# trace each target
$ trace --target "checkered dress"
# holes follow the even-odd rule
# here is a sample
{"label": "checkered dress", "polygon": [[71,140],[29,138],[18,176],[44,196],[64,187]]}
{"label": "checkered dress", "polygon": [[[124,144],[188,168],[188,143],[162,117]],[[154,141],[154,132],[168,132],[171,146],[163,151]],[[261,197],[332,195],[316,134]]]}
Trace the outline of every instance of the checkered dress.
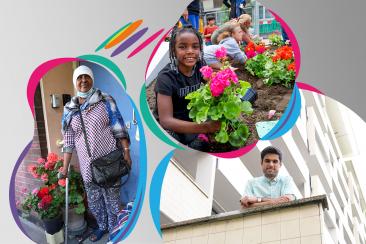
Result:
{"label": "checkered dress", "polygon": [[[101,101],[82,111],[82,114],[84,122],[91,154],[93,158],[90,158],[87,151],[79,113],[75,113],[72,117],[70,124],[64,134],[64,147],[71,148],[75,148],[79,159],[80,169],[84,182],[88,183],[92,181],[91,168],[91,161],[101,157],[117,149],[116,142],[109,125],[110,124],[108,115],[105,104]],[[122,128],[125,125],[121,125]]]}

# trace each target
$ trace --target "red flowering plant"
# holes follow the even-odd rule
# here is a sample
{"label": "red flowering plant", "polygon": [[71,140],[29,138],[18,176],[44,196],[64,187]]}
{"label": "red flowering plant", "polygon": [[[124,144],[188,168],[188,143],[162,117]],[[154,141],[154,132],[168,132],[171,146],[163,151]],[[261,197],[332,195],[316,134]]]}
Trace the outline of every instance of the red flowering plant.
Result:
{"label": "red flowering plant", "polygon": [[293,86],[295,79],[296,74],[293,50],[290,46],[282,46],[275,50],[273,54],[271,54],[268,52],[256,55],[245,63],[245,67],[251,74],[263,79],[263,81],[266,85],[279,84],[289,88]]}
{"label": "red flowering plant", "polygon": [[[186,98],[190,101],[187,107],[190,111],[188,116],[196,122],[201,123],[210,120],[222,122],[220,130],[213,135],[216,142],[225,143],[229,142],[233,147],[240,147],[244,145],[249,135],[249,128],[240,119],[241,115],[246,114],[251,114],[253,110],[250,102],[241,100],[240,97],[244,96],[247,90],[251,87],[249,83],[244,81],[238,80],[238,78],[227,60],[225,47],[221,47],[214,53],[223,65],[218,72],[213,72],[212,68],[208,66],[204,66],[200,70],[204,78],[208,82],[197,90],[187,95]],[[204,135],[200,135],[200,139],[203,140],[208,141],[208,137]]]}
{"label": "red flowering plant", "polygon": [[[60,215],[65,201],[65,179],[58,179],[57,174],[62,171],[63,159],[54,153],[49,153],[47,159],[39,158],[37,164],[32,164],[28,166],[28,170],[34,178],[41,179],[43,185],[28,193],[20,204],[21,209],[25,215],[29,214],[33,212],[37,213],[41,219],[48,218],[53,218]],[[78,212],[83,213],[85,209],[83,202],[83,195],[84,191],[82,185],[80,173],[76,172],[71,168],[69,175],[70,182],[69,186],[69,197],[70,203],[76,205],[79,210]],[[79,206],[80,204],[84,206]]]}
{"label": "red flowering plant", "polygon": [[267,49],[263,43],[256,44],[253,42],[249,42],[245,48],[244,47],[244,51],[248,59],[250,59],[254,57],[259,54],[263,54]]}

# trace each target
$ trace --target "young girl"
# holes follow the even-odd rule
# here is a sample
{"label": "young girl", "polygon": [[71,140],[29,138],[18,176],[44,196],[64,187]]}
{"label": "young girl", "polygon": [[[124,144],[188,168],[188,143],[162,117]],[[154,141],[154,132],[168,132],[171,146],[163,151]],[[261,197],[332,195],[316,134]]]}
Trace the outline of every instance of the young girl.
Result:
{"label": "young girl", "polygon": [[221,47],[225,47],[228,56],[235,62],[243,64],[247,58],[243,51],[240,50],[239,44],[242,39],[243,32],[238,24],[229,24],[226,25],[216,33],[215,38],[218,42],[218,44],[204,47],[204,59],[207,64],[216,70],[220,69],[221,64],[215,55],[216,50]]}
{"label": "young girl", "polygon": [[156,110],[155,112],[162,127],[167,130],[174,137],[182,143],[198,150],[204,151],[207,149],[202,145],[197,138],[199,133],[212,133],[217,131],[221,127],[219,122],[210,121],[199,124],[193,122],[189,117],[189,111],[187,107],[189,101],[184,98],[187,94],[198,89],[204,81],[199,70],[202,66],[202,54],[203,42],[198,32],[194,29],[190,27],[184,27],[180,29],[173,30],[169,48],[170,63],[163,68],[158,75],[155,88],[156,98]]}

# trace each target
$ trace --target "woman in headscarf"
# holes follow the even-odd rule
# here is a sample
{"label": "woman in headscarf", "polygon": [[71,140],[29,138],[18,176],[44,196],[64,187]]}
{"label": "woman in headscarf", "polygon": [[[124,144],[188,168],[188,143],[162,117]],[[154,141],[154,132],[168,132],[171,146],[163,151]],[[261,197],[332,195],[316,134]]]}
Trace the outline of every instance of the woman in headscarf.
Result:
{"label": "woman in headscarf", "polygon": [[[73,83],[77,91],[77,95],[72,98],[70,102],[65,105],[62,120],[62,131],[64,138],[64,145],[62,150],[64,157],[64,163],[62,173],[66,177],[73,150],[75,149],[77,153],[81,172],[88,201],[89,208],[93,214],[97,221],[99,228],[94,230],[90,238],[91,241],[97,241],[107,232],[112,230],[116,223],[118,213],[120,206],[120,192],[119,181],[112,187],[104,188],[92,183],[91,162],[96,159],[106,155],[117,149],[117,143],[120,143],[124,153],[124,158],[131,167],[131,160],[129,152],[129,136],[124,126],[124,122],[113,98],[109,95],[102,92],[98,89],[93,87],[94,80],[93,71],[88,67],[83,65],[74,70],[73,77]],[[80,109],[86,132],[91,156],[90,159],[87,149],[81,122],[79,109]]]}

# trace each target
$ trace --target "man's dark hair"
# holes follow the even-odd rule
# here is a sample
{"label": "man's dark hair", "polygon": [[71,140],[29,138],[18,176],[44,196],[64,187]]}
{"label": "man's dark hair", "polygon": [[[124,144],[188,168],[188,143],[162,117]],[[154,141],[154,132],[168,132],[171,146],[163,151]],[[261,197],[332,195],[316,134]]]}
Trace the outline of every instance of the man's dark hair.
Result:
{"label": "man's dark hair", "polygon": [[275,154],[279,156],[279,160],[282,161],[282,152],[278,149],[277,148],[272,146],[270,146],[266,147],[263,151],[262,149],[261,156],[261,162],[263,162],[264,157],[268,154]]}
{"label": "man's dark hair", "polygon": [[207,21],[215,20],[215,16],[210,15],[212,16],[207,16],[206,20],[207,18]]}

